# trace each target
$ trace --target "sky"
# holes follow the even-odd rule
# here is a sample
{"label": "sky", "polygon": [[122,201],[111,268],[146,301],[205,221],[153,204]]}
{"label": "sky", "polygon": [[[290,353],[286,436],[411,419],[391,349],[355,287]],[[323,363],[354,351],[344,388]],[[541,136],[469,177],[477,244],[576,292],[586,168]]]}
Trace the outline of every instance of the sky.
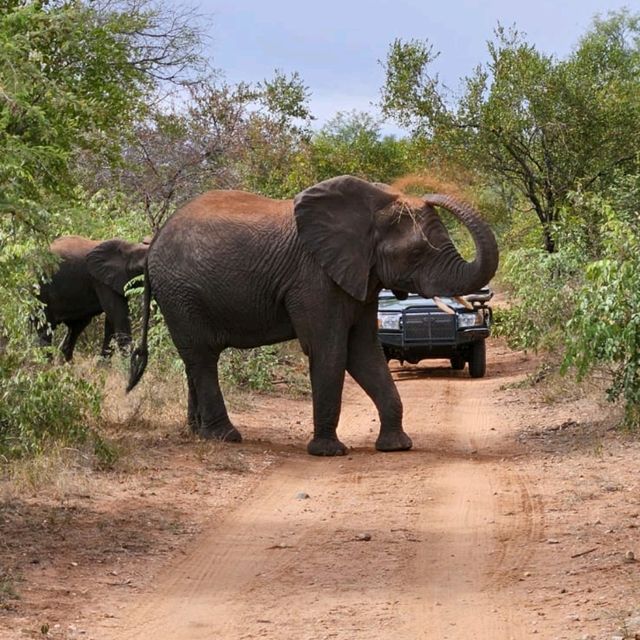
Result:
{"label": "sky", "polygon": [[[569,54],[582,34],[588,30],[594,15],[625,7],[640,13],[640,0],[439,0],[317,0],[311,3],[300,0],[192,0],[191,4],[207,21],[207,52],[214,66],[222,71],[229,82],[258,81],[272,77],[275,68],[288,73],[298,72],[311,93],[311,110],[319,127],[340,111],[367,111],[379,116],[376,106],[384,80],[384,70],[380,63],[385,58],[390,44],[396,39],[427,39],[440,54],[432,67],[445,85],[454,90],[460,86],[460,79],[471,74],[475,66],[487,59],[487,44],[499,22],[504,26],[514,25],[541,51],[562,58]],[[385,123],[383,130],[389,133],[400,133],[392,123]]]}

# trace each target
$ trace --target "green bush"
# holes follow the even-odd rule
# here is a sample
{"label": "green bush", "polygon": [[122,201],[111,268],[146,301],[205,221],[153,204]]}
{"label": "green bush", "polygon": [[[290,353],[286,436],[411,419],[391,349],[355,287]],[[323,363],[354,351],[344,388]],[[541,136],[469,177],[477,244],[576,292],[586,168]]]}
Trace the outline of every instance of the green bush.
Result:
{"label": "green bush", "polygon": [[535,349],[555,348],[564,341],[565,324],[573,312],[575,304],[575,291],[582,278],[582,267],[580,257],[570,249],[550,254],[541,249],[523,249],[510,252],[503,259],[501,280],[512,295],[512,303],[509,308],[496,311],[494,319],[494,334],[505,337],[512,348]]}
{"label": "green bush", "polygon": [[608,367],[612,377],[612,383],[608,390],[610,400],[622,399],[625,405],[626,420],[629,425],[637,426],[640,420],[640,238],[638,234],[640,214],[635,213],[627,217],[616,212],[610,208],[604,208],[604,222],[599,226],[599,242],[602,248],[602,255],[585,266],[585,282],[575,293],[576,306],[574,313],[567,325],[566,338],[567,351],[563,369],[575,368],[579,379],[596,367]]}
{"label": "green bush", "polygon": [[273,392],[278,384],[282,384],[289,394],[302,395],[308,393],[309,389],[306,359],[300,350],[296,342],[288,342],[251,349],[228,349],[223,352],[220,359],[219,368],[221,383],[238,388],[264,392]]}
{"label": "green bush", "polygon": [[276,344],[264,347],[246,350],[238,349],[226,349],[221,356],[219,366],[219,374],[222,382],[237,387],[259,391],[268,391],[273,388],[273,384],[280,361]]}
{"label": "green bush", "polygon": [[495,314],[495,333],[506,337],[511,345],[518,348],[545,349],[562,362],[561,372],[574,372],[579,381],[595,370],[607,372],[610,379],[607,395],[610,401],[621,401],[624,405],[627,425],[640,425],[640,215],[638,211],[640,177],[625,176],[602,195],[579,193],[573,195],[574,207],[563,215],[556,231],[559,249],[551,254],[541,250],[520,250],[509,253],[503,261],[502,277],[513,298],[513,305]]}
{"label": "green bush", "polygon": [[28,365],[8,356],[0,356],[0,454],[5,458],[19,457],[44,451],[50,442],[73,443],[86,442],[92,433],[89,422],[91,417],[97,417],[100,410],[100,394],[96,386],[77,377],[72,367],[61,365],[57,366],[35,360]]}

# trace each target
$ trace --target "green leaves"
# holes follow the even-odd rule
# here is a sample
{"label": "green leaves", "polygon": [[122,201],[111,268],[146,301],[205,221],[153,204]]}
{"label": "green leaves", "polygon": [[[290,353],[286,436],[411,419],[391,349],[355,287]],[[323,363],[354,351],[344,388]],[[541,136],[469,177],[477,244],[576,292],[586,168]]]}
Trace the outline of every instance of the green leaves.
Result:
{"label": "green leaves", "polygon": [[37,280],[54,266],[46,246],[55,235],[72,232],[101,237],[116,236],[121,229],[133,233],[127,211],[117,222],[98,194],[92,201],[78,185],[83,175],[78,169],[80,156],[88,150],[112,163],[133,124],[146,112],[146,101],[160,80],[175,79],[197,58],[197,34],[175,12],[163,13],[149,0],[125,0],[113,3],[108,0],[56,0],[50,1],[0,0],[0,309],[0,452],[12,455],[35,452],[50,439],[75,440],[86,437],[90,414],[97,409],[99,398],[95,388],[76,377],[71,369],[46,363],[33,347],[35,339],[28,318],[38,313]]}
{"label": "green leaves", "polygon": [[640,144],[640,18],[625,10],[594,20],[593,25],[566,59],[560,60],[542,53],[515,30],[498,27],[489,46],[489,60],[464,80],[462,93],[457,96],[442,86],[429,67],[436,57],[428,43],[419,41],[395,42],[390,46],[385,66],[387,75],[382,94],[382,110],[416,135],[430,137],[433,151],[449,161],[476,168],[493,184],[507,184],[518,191],[523,207],[535,214],[542,229],[546,251],[556,250],[555,228],[561,211],[569,202],[571,192],[583,185],[598,190],[612,183],[619,169],[632,173],[638,168],[637,150]]}
{"label": "green leaves", "polygon": [[506,336],[513,345],[520,348],[543,348],[561,357],[563,373],[574,372],[579,380],[596,370],[609,375],[608,398],[624,404],[627,423],[640,426],[640,215],[638,211],[640,176],[624,176],[609,188],[606,197],[581,192],[571,195],[572,207],[562,214],[558,233],[560,249],[552,255],[542,250],[520,250],[507,253],[502,277],[514,296],[509,310],[496,314],[495,332]]}
{"label": "green leaves", "polygon": [[390,182],[395,178],[409,172],[412,167],[412,145],[410,141],[396,139],[390,136],[382,136],[379,123],[367,113],[350,112],[352,113],[339,113],[331,120],[313,137],[310,147],[310,159],[314,181],[320,181],[337,175],[348,174],[357,176],[373,181]]}
{"label": "green leaves", "polygon": [[430,74],[428,67],[438,57],[439,53],[434,53],[433,48],[427,41],[412,40],[407,43],[397,39],[390,45],[385,65],[386,79],[382,92],[381,108],[384,115],[395,118],[401,126],[409,128],[422,135],[435,132],[442,125],[442,121],[448,116],[443,88],[440,83],[438,77]]}
{"label": "green leaves", "polygon": [[564,343],[564,329],[574,307],[575,288],[582,280],[580,256],[568,251],[560,251],[550,254],[542,249],[520,249],[505,254],[502,270],[502,280],[512,292],[514,300],[507,310],[502,310],[496,314],[495,331],[497,335],[506,336],[513,347],[523,349],[557,349],[559,344]]}
{"label": "green leaves", "polygon": [[86,440],[91,432],[87,419],[88,412],[97,415],[100,405],[100,397],[96,388],[91,384],[78,378],[69,367],[52,367],[41,364],[25,367],[7,358],[0,358],[0,456],[15,457],[40,452],[53,441],[70,443]]}
{"label": "green leaves", "polygon": [[294,120],[305,120],[313,119],[308,104],[310,94],[308,89],[304,84],[299,74],[295,72],[288,77],[281,70],[276,70],[272,79],[264,80],[258,87],[260,91],[262,101],[270,113],[279,114],[281,121]]}
{"label": "green leaves", "polygon": [[608,367],[612,376],[612,383],[608,391],[611,400],[624,399],[627,419],[636,423],[640,404],[640,237],[638,233],[639,216],[636,212],[627,217],[609,208],[605,219],[600,226],[602,257],[585,265],[585,282],[576,292],[576,307],[567,327],[567,350],[563,368],[575,367],[579,377],[583,377],[594,368]]}

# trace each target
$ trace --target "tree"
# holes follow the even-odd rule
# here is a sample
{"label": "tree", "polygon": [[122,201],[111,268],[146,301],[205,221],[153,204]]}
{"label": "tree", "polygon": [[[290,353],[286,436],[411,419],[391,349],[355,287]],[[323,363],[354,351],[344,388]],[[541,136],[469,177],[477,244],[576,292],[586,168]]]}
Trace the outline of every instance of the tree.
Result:
{"label": "tree", "polygon": [[608,185],[620,169],[631,172],[637,168],[640,139],[640,16],[621,11],[596,20],[566,60],[558,60],[539,51],[515,30],[498,27],[494,41],[489,43],[489,63],[478,66],[472,75],[465,79],[462,95],[454,97],[428,69],[436,56],[427,42],[416,41],[392,43],[386,61],[386,83],[382,92],[383,112],[422,137],[429,137],[441,155],[459,163],[474,166],[490,179],[516,189],[539,220],[546,250],[552,252],[556,246],[555,228],[564,207],[568,206],[570,193],[582,185],[598,188]]}
{"label": "tree", "polygon": [[85,431],[81,422],[88,406],[96,407],[96,392],[69,371],[45,366],[30,350],[29,315],[36,311],[35,297],[37,277],[53,263],[45,248],[52,236],[68,230],[74,205],[82,201],[83,193],[78,187],[76,158],[84,149],[115,158],[125,131],[145,112],[147,98],[161,82],[177,80],[198,57],[198,32],[176,14],[167,14],[151,0],[106,0],[99,2],[76,0],[0,0],[0,309],[0,453],[7,454],[36,448],[51,434],[74,437]]}
{"label": "tree", "polygon": [[276,69],[273,78],[258,83],[253,89],[253,99],[244,108],[235,149],[231,154],[230,162],[243,188],[277,198],[290,197],[306,185],[307,168],[304,158],[304,151],[311,135],[311,122],[314,118],[309,107],[309,90],[296,72],[288,76]]}
{"label": "tree", "polygon": [[75,182],[70,170],[74,154],[81,149],[112,150],[122,139],[116,133],[127,127],[144,110],[144,100],[159,78],[176,79],[186,65],[197,61],[197,32],[174,16],[165,26],[157,8],[148,1],[84,3],[79,0],[55,1],[2,0],[3,10],[0,14],[0,177],[0,211],[46,234],[47,228],[43,203],[55,195],[69,197]]}
{"label": "tree", "polygon": [[310,151],[312,167],[316,178],[322,180],[341,174],[350,174],[374,181],[389,182],[409,171],[410,159],[410,142],[402,140],[397,140],[392,136],[382,136],[380,124],[368,113],[354,111],[350,113],[340,112],[331,120],[313,137]]}
{"label": "tree", "polygon": [[[122,134],[146,110],[145,99],[155,87],[159,78],[175,80],[189,62],[197,61],[197,32],[173,14],[163,19],[159,8],[148,0],[129,0],[122,2],[85,3],[78,0],[50,1],[0,0],[0,124],[0,275],[15,280],[19,264],[27,265],[15,247],[23,242],[44,245],[63,225],[60,213],[74,200],[77,177],[74,173],[74,159],[80,151],[89,149],[113,157],[123,139]],[[3,292],[10,298],[14,295],[6,288]]]}
{"label": "tree", "polygon": [[217,72],[187,85],[172,106],[161,102],[150,109],[146,117],[135,124],[132,133],[123,143],[120,162],[115,165],[105,164],[102,157],[86,156],[83,182],[91,192],[101,191],[125,194],[133,206],[142,206],[151,227],[156,230],[178,206],[206,190],[215,188],[255,190],[271,196],[289,196],[298,184],[294,167],[297,155],[308,139],[310,115],[307,103],[307,90],[296,73],[288,77],[277,70],[272,79],[253,84],[243,83],[232,85],[224,81]]}

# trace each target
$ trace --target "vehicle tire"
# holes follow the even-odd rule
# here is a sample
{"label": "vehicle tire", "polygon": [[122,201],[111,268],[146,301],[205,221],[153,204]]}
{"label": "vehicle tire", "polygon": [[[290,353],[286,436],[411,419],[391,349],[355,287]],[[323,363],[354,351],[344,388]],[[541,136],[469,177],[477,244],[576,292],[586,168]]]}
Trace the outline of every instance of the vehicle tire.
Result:
{"label": "vehicle tire", "polygon": [[473,343],[470,350],[469,359],[469,373],[472,378],[480,378],[485,376],[486,370],[486,347],[485,340],[480,340]]}
{"label": "vehicle tire", "polygon": [[466,364],[465,360],[463,356],[459,354],[454,354],[450,359],[450,363],[453,370],[463,370]]}

